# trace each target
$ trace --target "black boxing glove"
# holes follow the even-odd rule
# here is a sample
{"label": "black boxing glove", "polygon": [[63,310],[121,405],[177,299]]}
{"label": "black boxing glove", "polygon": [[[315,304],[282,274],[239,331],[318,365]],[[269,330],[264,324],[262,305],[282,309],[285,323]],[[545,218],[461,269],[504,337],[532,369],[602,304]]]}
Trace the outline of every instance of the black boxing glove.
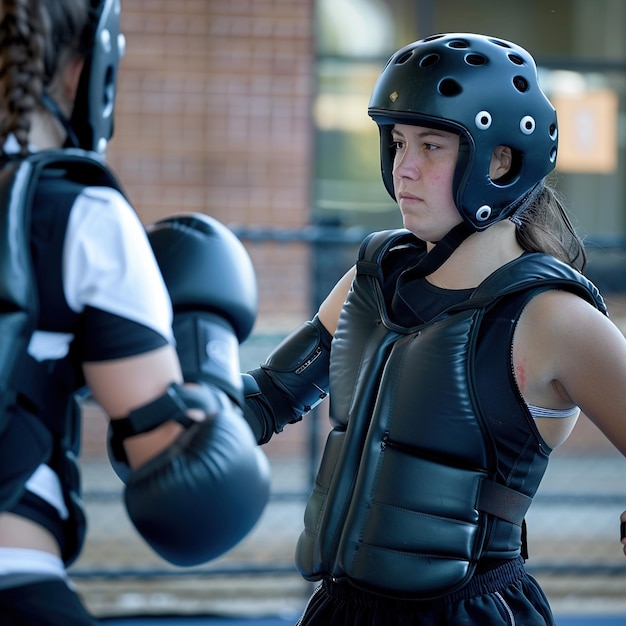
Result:
{"label": "black boxing glove", "polygon": [[[147,228],[148,237],[168,290],[174,311],[173,331],[185,382],[200,382],[200,390],[172,385],[164,396],[130,414],[126,420],[111,421],[110,451],[117,473],[126,481],[125,500],[130,519],[148,544],[163,558],[176,565],[196,565],[217,557],[232,547],[248,533],[261,515],[269,498],[269,463],[257,446],[254,437],[239,408],[243,403],[238,346],[251,332],[257,311],[257,289],[254,269],[245,249],[236,236],[217,220],[200,213],[164,219]],[[186,430],[173,445],[130,474],[122,472],[125,462],[122,442],[125,437],[151,430],[168,419],[185,424]],[[210,416],[203,422],[194,422],[185,416],[189,408],[200,408]]]}
{"label": "black boxing glove", "polygon": [[184,214],[162,220],[147,228],[148,237],[168,290],[174,311],[173,329],[185,381],[204,381],[215,385],[226,392],[241,405],[243,401],[239,362],[239,344],[247,338],[255,322],[258,303],[256,276],[250,259],[243,245],[231,231],[218,221],[203,214]]}
{"label": "black boxing glove", "polygon": [[[137,530],[155,552],[170,563],[180,566],[198,565],[220,556],[239,542],[255,525],[268,502],[270,489],[269,463],[257,444],[239,409],[225,393],[205,385],[192,388],[171,385],[164,396],[133,411],[126,418],[111,421],[111,450],[120,450],[124,438],[148,431],[170,419],[185,425],[185,430],[172,445],[142,466],[128,474],[124,499],[129,517]],[[201,409],[209,416],[203,421],[194,421],[185,414],[190,409]]]}

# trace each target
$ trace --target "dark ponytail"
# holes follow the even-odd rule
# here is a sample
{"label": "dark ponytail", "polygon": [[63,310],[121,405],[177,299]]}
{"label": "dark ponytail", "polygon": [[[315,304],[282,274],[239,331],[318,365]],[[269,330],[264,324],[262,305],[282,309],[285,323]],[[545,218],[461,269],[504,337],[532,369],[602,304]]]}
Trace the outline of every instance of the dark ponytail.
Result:
{"label": "dark ponytail", "polygon": [[559,195],[550,185],[544,185],[543,189],[529,206],[512,220],[517,226],[516,235],[518,243],[527,251],[548,253],[582,272],[585,267],[587,259],[583,242],[576,232]]}

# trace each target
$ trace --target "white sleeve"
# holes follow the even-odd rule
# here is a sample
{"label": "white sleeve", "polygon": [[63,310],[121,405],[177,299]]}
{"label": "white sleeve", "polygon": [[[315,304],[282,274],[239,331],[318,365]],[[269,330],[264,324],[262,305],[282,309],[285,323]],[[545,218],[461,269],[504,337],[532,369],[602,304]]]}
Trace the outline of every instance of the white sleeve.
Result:
{"label": "white sleeve", "polygon": [[152,329],[173,343],[172,328],[172,308],[168,293],[142,224],[133,209],[117,190],[106,187],[88,187],[77,197],[71,210],[65,238],[63,253],[63,275],[65,298],[71,309],[78,313],[88,306],[123,317]]}

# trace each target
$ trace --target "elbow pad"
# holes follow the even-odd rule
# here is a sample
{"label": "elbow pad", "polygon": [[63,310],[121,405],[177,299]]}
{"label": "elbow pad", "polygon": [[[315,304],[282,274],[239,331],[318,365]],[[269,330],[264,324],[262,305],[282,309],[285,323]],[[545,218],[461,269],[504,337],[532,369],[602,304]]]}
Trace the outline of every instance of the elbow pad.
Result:
{"label": "elbow pad", "polygon": [[286,424],[298,422],[327,396],[329,387],[329,367],[332,336],[315,315],[314,319],[303,324],[284,339],[272,352],[262,366],[243,375],[245,402],[244,415],[260,444],[268,442],[273,434],[281,432]]}

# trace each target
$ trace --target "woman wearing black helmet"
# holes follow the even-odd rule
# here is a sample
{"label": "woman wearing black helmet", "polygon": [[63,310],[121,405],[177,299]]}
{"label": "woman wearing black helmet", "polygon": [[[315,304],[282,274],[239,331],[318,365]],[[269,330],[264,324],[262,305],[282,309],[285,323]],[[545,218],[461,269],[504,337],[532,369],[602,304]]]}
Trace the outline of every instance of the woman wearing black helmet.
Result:
{"label": "woman wearing black helmet", "polygon": [[545,595],[524,569],[525,545],[524,518],[547,465],[549,453],[566,440],[582,410],[626,455],[626,428],[615,410],[626,373],[626,340],[608,318],[600,293],[581,273],[585,252],[556,195],[544,180],[557,161],[557,124],[555,111],[539,87],[534,59],[518,45],[496,38],[463,33],[434,36],[409,45],[393,55],[375,85],[368,112],[380,128],[382,177],[386,188],[399,205],[406,229],[372,234],[362,245],[357,263],[336,285],[313,320],[291,334],[259,369],[244,375],[248,391],[247,418],[261,443],[298,418],[330,392],[330,431],[296,551],[297,566],[307,580],[321,581],[298,624],[543,625],[554,623]]}

